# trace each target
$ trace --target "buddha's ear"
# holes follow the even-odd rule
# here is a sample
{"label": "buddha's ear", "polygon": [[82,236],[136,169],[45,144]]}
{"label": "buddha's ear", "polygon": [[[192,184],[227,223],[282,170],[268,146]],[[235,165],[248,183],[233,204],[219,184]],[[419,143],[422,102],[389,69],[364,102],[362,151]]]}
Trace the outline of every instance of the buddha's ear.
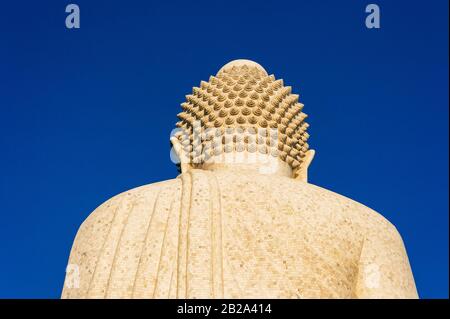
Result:
{"label": "buddha's ear", "polygon": [[189,158],[183,149],[183,148],[179,139],[173,136],[170,139],[173,149],[180,162],[180,165],[181,173],[185,173],[192,169],[192,165],[190,163]]}
{"label": "buddha's ear", "polygon": [[302,163],[300,167],[295,173],[295,179],[307,182],[308,178],[308,168],[312,161],[315,155],[315,151],[313,150],[308,150],[305,155],[304,161]]}

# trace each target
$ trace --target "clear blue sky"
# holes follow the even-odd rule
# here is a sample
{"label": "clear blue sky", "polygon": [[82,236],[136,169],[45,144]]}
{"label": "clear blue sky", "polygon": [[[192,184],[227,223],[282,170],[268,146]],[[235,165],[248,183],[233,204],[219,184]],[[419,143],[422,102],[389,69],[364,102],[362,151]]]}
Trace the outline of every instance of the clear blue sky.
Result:
{"label": "clear blue sky", "polygon": [[448,1],[373,1],[381,7],[381,30],[369,30],[364,26],[366,1],[206,1],[75,1],[81,8],[81,30],[65,29],[65,7],[70,1],[3,1],[0,11],[0,297],[56,298],[60,296],[69,251],[78,227],[93,209],[113,195],[137,186],[176,177],[177,172],[169,157],[169,135],[186,94],[230,60],[244,58],[255,60],[299,93],[310,121],[310,146],[318,151],[310,172],[311,182],[352,198],[380,212],[398,228],[404,238],[420,297],[448,297],[448,195],[449,187],[448,110]]}

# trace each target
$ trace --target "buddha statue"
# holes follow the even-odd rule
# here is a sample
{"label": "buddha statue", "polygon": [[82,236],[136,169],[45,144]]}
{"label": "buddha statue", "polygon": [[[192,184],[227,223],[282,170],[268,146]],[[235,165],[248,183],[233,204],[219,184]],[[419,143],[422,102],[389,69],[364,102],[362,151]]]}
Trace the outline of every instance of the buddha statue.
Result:
{"label": "buddha statue", "polygon": [[236,60],[227,64],[214,76],[195,87],[182,106],[177,125],[170,138],[173,147],[172,158],[177,161],[180,173],[177,178],[139,187],[115,196],[98,207],[82,224],[76,236],[71,252],[62,298],[418,298],[416,288],[403,242],[396,228],[378,213],[348,198],[309,183],[307,172],[315,153],[309,148],[306,117],[298,96],[257,63],[247,60]]}

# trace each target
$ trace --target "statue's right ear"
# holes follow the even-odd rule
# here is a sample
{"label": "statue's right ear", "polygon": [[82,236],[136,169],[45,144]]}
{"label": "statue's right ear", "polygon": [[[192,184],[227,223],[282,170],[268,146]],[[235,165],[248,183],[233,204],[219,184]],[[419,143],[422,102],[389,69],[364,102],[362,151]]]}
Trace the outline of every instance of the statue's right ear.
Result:
{"label": "statue's right ear", "polygon": [[190,163],[189,158],[183,149],[183,148],[179,139],[174,136],[170,138],[170,141],[177,157],[180,162],[180,165],[181,173],[183,173],[187,172],[193,168],[191,164]]}
{"label": "statue's right ear", "polygon": [[295,179],[307,182],[308,178],[308,168],[312,161],[315,155],[315,151],[313,150],[308,150],[305,155],[305,157],[300,167],[296,173],[295,171]]}

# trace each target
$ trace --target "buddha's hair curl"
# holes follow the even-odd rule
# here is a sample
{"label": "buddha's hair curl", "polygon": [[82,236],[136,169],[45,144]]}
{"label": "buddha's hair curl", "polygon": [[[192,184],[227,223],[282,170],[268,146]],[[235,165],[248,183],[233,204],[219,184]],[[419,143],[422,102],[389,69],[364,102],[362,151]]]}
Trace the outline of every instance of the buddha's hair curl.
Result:
{"label": "buddha's hair curl", "polygon": [[[202,80],[199,87],[193,87],[192,94],[186,95],[186,101],[181,104],[182,112],[177,115],[180,120],[176,125],[179,129],[175,135],[181,143],[183,150],[191,162],[198,166],[211,157],[226,152],[239,151],[257,152],[275,154],[295,171],[301,166],[309,146],[307,142],[309,135],[307,131],[308,125],[305,121],[307,115],[302,112],[303,104],[299,103],[299,95],[291,93],[291,86],[284,86],[283,80],[277,79],[272,75],[268,75],[261,67],[243,64],[225,67],[215,76],[211,76],[208,82]],[[235,134],[233,138],[227,140],[224,136],[231,130],[247,133]],[[276,140],[263,132],[276,130]],[[202,134],[202,140],[195,139],[196,134]]]}

